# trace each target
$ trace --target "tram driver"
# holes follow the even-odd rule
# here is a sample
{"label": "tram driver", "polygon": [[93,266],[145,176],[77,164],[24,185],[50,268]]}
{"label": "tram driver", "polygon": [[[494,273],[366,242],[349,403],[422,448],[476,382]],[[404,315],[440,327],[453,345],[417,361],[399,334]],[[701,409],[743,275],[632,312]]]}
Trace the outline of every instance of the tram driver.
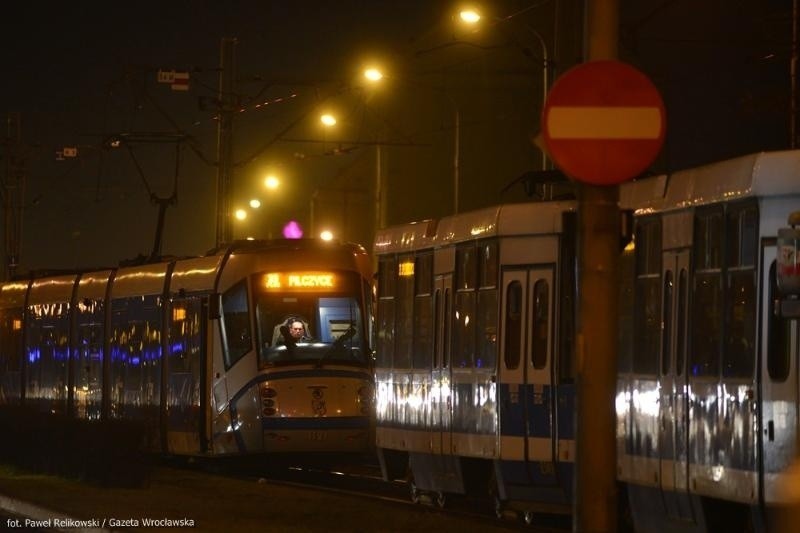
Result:
{"label": "tram driver", "polygon": [[309,338],[306,335],[306,331],[304,323],[301,320],[295,319],[288,323],[289,334],[293,338],[295,342],[300,342]]}
{"label": "tram driver", "polygon": [[275,328],[273,339],[273,344],[295,344],[310,341],[311,337],[308,333],[308,326],[306,321],[302,318],[298,316],[291,316],[286,320],[278,324]]}

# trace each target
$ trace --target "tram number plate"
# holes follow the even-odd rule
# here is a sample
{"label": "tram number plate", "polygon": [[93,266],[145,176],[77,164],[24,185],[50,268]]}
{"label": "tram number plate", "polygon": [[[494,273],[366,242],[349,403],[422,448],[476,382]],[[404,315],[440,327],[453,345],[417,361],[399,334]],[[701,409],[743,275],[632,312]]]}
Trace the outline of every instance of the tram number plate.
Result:
{"label": "tram number plate", "polygon": [[309,434],[309,440],[314,441],[322,441],[326,439],[326,433],[321,431],[310,431]]}

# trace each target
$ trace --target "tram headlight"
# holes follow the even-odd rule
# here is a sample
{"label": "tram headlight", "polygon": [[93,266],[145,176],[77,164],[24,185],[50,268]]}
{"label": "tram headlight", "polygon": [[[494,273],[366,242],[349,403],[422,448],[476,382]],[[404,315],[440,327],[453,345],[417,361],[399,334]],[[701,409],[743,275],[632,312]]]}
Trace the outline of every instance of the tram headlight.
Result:
{"label": "tram headlight", "polygon": [[273,388],[267,386],[263,386],[260,391],[262,407],[262,416],[273,416],[277,414],[277,404],[276,399],[277,395],[277,391]]}
{"label": "tram headlight", "polygon": [[373,400],[373,390],[371,386],[367,385],[362,385],[357,391],[357,401],[360,406],[360,410],[362,414],[368,414],[372,408]]}

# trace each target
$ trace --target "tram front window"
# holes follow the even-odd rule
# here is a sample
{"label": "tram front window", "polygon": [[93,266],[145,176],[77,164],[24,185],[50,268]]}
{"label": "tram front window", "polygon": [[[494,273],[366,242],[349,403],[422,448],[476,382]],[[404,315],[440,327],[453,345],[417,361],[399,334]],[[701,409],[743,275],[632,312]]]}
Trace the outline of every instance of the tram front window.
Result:
{"label": "tram front window", "polygon": [[360,302],[361,286],[357,275],[349,273],[299,273],[280,272],[261,274],[256,279],[255,308],[259,340],[259,367],[302,363],[322,365],[337,364],[363,365],[367,363],[366,341]]}

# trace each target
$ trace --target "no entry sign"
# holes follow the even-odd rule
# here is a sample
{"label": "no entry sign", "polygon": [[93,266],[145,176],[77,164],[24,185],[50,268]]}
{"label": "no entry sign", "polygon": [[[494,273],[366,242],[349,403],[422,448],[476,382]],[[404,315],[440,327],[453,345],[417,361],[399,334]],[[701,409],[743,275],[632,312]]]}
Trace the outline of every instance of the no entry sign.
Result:
{"label": "no entry sign", "polygon": [[633,178],[642,173],[655,159],[663,145],[666,125],[665,107],[657,89],[644,74],[627,64],[616,61],[591,61],[570,69],[555,82],[548,96],[542,115],[542,130],[549,155],[564,173],[578,181],[598,185],[614,185]]}

